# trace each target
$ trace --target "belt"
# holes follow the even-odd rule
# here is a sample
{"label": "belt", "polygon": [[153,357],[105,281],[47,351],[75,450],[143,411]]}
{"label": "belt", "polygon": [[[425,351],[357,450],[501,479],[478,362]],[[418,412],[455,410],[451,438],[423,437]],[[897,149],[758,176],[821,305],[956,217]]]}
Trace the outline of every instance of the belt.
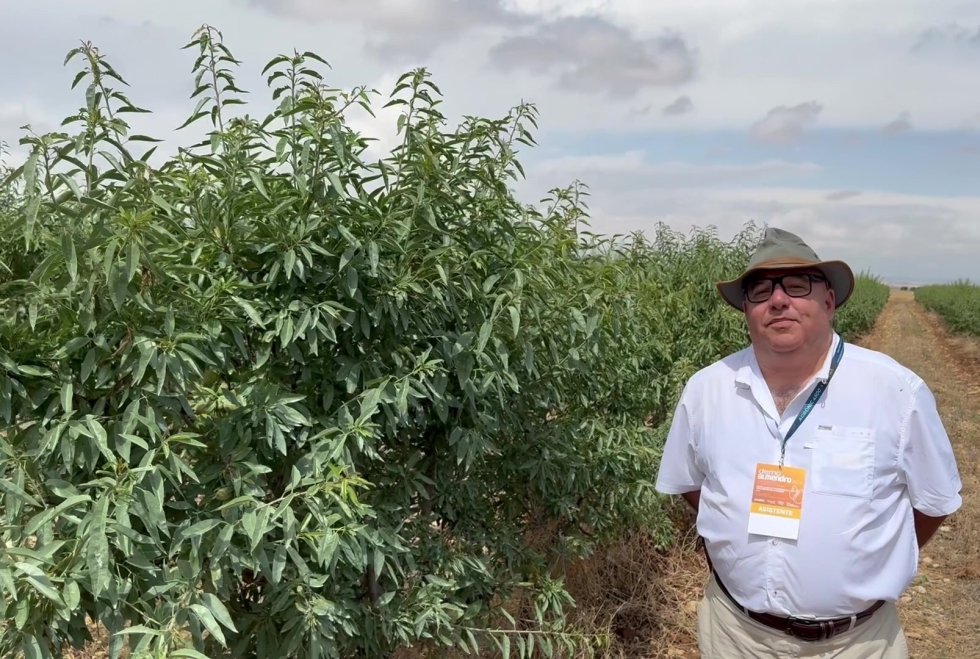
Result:
{"label": "belt", "polygon": [[720,589],[737,608],[750,618],[764,625],[777,630],[801,640],[813,642],[827,640],[837,635],[850,630],[866,622],[885,602],[881,599],[863,612],[849,616],[831,619],[818,620],[793,617],[783,617],[765,613],[760,613],[749,610],[737,602],[724,585],[717,573],[712,570]]}
{"label": "belt", "polygon": [[711,564],[706,547],[702,546],[710,569],[722,591],[735,607],[750,618],[764,625],[804,641],[813,642],[827,640],[852,629],[866,622],[886,601],[880,600],[864,611],[857,614],[831,619],[818,620],[794,617],[785,617],[751,611],[739,603],[730,593]]}

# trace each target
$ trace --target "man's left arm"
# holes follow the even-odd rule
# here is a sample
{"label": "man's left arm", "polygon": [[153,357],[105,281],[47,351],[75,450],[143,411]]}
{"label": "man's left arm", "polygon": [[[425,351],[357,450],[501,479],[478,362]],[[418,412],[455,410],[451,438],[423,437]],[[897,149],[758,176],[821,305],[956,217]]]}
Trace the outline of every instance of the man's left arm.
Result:
{"label": "man's left arm", "polygon": [[915,531],[918,545],[920,549],[928,543],[946,518],[962,506],[960,477],[950,441],[938,413],[934,396],[926,384],[921,381],[913,392],[914,400],[903,430],[898,461],[899,476],[908,488],[913,510]]}
{"label": "man's left arm", "polygon": [[921,550],[930,540],[946,519],[947,515],[943,515],[936,517],[927,515],[913,508],[914,525],[917,542]]}

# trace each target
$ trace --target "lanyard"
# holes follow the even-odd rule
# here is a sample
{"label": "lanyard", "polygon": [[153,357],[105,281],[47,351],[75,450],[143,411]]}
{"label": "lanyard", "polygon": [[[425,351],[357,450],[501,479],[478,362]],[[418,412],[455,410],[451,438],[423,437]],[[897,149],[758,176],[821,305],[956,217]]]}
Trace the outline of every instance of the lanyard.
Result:
{"label": "lanyard", "polygon": [[781,453],[779,467],[782,468],[784,461],[786,444],[790,438],[797,430],[819,400],[840,363],[843,353],[845,341],[841,337],[833,356],[828,376],[826,379],[822,379],[816,386],[784,438],[782,441]]}

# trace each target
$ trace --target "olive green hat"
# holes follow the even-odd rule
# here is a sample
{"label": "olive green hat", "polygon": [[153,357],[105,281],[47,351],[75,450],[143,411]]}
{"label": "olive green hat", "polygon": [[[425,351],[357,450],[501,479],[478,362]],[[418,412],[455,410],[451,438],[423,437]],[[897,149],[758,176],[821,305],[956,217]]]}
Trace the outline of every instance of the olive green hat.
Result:
{"label": "olive green hat", "polygon": [[736,279],[717,284],[717,289],[725,301],[738,310],[742,310],[743,290],[743,281],[750,274],[763,270],[802,268],[816,268],[827,277],[830,286],[835,292],[835,304],[838,309],[847,302],[853,292],[855,281],[853,271],[844,261],[834,260],[821,260],[813,250],[799,237],[787,231],[776,228],[767,228],[763,239],[751,257],[745,272]]}

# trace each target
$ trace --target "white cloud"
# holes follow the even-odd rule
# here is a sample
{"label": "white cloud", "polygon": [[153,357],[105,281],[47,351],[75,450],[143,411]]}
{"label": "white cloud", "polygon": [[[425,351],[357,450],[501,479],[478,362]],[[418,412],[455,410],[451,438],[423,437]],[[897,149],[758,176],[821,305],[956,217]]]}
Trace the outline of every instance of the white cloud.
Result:
{"label": "white cloud", "polygon": [[542,161],[526,167],[536,189],[543,185],[548,187],[565,185],[573,179],[578,179],[605,194],[617,194],[634,190],[647,190],[657,188],[681,188],[714,186],[755,181],[776,177],[804,177],[819,172],[821,167],[809,162],[798,163],[775,160],[746,165],[698,165],[682,162],[652,164],[647,162],[643,151],[631,151],[624,154],[588,156],[566,156]]}
{"label": "white cloud", "polygon": [[857,270],[868,270],[894,281],[940,281],[964,277],[980,279],[980,263],[975,258],[980,231],[974,219],[980,215],[980,197],[930,197],[866,191],[860,195],[837,201],[826,200],[833,191],[822,189],[769,188],[642,188],[637,186],[628,191],[594,191],[588,201],[590,208],[589,231],[622,235],[637,231],[652,231],[660,221],[678,230],[687,231],[695,227],[715,226],[722,237],[731,237],[749,222],[779,226],[799,234],[824,258],[844,258]]}
{"label": "white cloud", "polygon": [[765,117],[752,124],[750,133],[753,138],[761,142],[783,145],[795,143],[801,138],[805,127],[813,125],[816,121],[823,108],[819,103],[810,102],[796,105],[791,107],[781,106],[771,109]]}
{"label": "white cloud", "polygon": [[828,193],[824,195],[824,199],[831,201],[839,201],[857,196],[861,194],[861,192],[856,190],[841,190]]}
{"label": "white cloud", "polygon": [[370,50],[386,59],[394,60],[404,57],[430,56],[440,45],[460,38],[464,33],[499,26],[516,26],[528,21],[528,16],[503,7],[498,0],[359,0],[355,2],[347,0],[247,0],[248,4],[283,16],[314,22],[329,22],[334,21],[360,23],[367,26]]}
{"label": "white cloud", "polygon": [[627,30],[600,17],[583,16],[563,18],[539,25],[532,33],[507,37],[490,50],[489,57],[494,65],[504,71],[527,70],[538,75],[555,75],[558,88],[575,93],[602,94],[607,96],[629,98],[645,88],[682,84],[692,79],[697,68],[697,54],[679,34],[668,33],[645,39],[636,38]]}
{"label": "white cloud", "polygon": [[663,108],[663,114],[671,116],[687,114],[693,111],[693,103],[689,97],[685,96],[681,96],[671,103]]}
{"label": "white cloud", "polygon": [[[13,65],[0,69],[0,138],[15,146],[23,120],[50,130],[83,102],[84,91],[68,89],[76,66],[62,67],[65,52],[84,38],[95,42],[134,86],[126,92],[154,115],[129,117],[135,130],[170,140],[159,152],[193,141],[199,133],[172,133],[195,105],[189,98],[194,52],[179,50],[202,22],[218,27],[243,65],[237,72],[253,117],[263,117],[272,105],[259,70],[274,54],[312,50],[330,62],[326,83],[344,90],[369,82],[384,95],[373,99],[378,120],[356,109],[349,118],[353,127],[379,139],[368,157],[384,156],[396,143],[397,108],[381,109],[397,75],[416,65],[427,66],[444,94],[440,107],[452,127],[465,115],[499,117],[522,100],[539,106],[538,148],[523,158],[535,202],[544,190],[580,178],[589,185],[597,226],[610,228],[665,219],[681,228],[718,222],[736,228],[753,219],[794,223],[831,244],[841,236],[886,234],[911,264],[960,276],[978,267],[956,255],[978,251],[980,242],[967,224],[980,213],[973,200],[963,206],[953,197],[911,197],[874,190],[876,185],[971,194],[968,174],[980,164],[978,138],[957,141],[932,132],[980,128],[980,85],[976,85],[979,48],[969,43],[980,30],[980,15],[960,0],[931,0],[911,8],[885,0],[543,0],[283,0],[144,0],[34,1],[6,3],[0,26],[0,56]],[[936,168],[957,166],[957,176],[897,173],[887,144],[874,136],[911,129],[913,116],[917,147],[936,155]],[[603,155],[625,141],[657,144],[666,163],[652,164],[640,153]],[[770,162],[757,158],[758,144],[778,145],[800,155]],[[708,131],[732,131],[746,138],[741,144],[726,134],[713,143]],[[852,249],[877,258],[877,250],[862,243]],[[818,181],[828,189],[799,190]],[[927,33],[928,47],[912,48]]]}
{"label": "white cloud", "polygon": [[883,135],[892,136],[906,133],[912,130],[911,115],[907,112],[901,112],[899,117],[880,128]]}
{"label": "white cloud", "polygon": [[398,118],[404,111],[403,106],[384,107],[390,94],[395,88],[398,76],[393,74],[387,74],[373,84],[367,86],[379,93],[371,95],[371,109],[373,116],[358,105],[352,106],[345,115],[345,122],[353,130],[372,141],[362,158],[368,160],[376,160],[386,158],[399,143],[399,137],[397,128]]}
{"label": "white cloud", "polygon": [[967,44],[971,46],[980,46],[980,28],[975,27],[969,28],[954,22],[942,25],[930,27],[923,31],[918,40],[913,47],[914,51],[928,50],[934,47],[952,44]]}

